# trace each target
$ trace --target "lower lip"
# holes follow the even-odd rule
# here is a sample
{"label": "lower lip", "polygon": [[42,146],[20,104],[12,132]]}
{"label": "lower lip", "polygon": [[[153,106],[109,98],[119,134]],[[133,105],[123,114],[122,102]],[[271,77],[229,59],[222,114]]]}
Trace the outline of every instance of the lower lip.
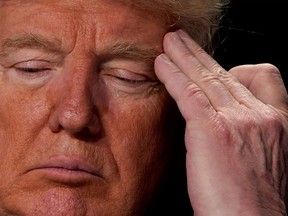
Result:
{"label": "lower lip", "polygon": [[85,184],[86,183],[97,180],[102,180],[104,179],[99,176],[85,171],[79,170],[73,170],[62,168],[49,167],[47,168],[41,168],[33,170],[33,172],[37,172],[43,177],[54,182],[57,182],[62,184],[73,185]]}

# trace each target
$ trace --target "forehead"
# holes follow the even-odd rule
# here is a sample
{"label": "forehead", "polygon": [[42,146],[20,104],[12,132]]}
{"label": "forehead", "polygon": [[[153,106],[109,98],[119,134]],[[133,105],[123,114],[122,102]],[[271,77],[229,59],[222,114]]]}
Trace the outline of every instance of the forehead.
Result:
{"label": "forehead", "polygon": [[117,40],[139,40],[148,44],[150,43],[162,45],[162,38],[166,31],[166,27],[156,16],[120,3],[115,0],[33,0],[0,0],[0,39],[4,37],[10,37],[14,35],[25,33],[34,33],[52,38],[57,36],[61,40],[65,40],[65,44],[74,44],[77,38],[84,38],[88,42],[95,43],[101,41],[101,45]]}

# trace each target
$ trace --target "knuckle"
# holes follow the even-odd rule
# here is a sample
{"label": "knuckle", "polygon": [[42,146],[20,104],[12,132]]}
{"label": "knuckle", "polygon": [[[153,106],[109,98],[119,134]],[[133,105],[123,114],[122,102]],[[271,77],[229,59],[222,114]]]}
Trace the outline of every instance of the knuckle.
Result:
{"label": "knuckle", "polygon": [[238,125],[242,125],[241,126],[243,130],[248,132],[257,131],[259,130],[259,126],[261,125],[260,121],[256,118],[257,117],[253,115],[249,115],[249,114],[244,117],[239,116],[235,122],[237,122]]}
{"label": "knuckle", "polygon": [[203,97],[204,95],[201,89],[195,85],[191,84],[193,83],[189,83],[184,87],[184,91],[187,97]]}
{"label": "knuckle", "polygon": [[204,49],[200,47],[196,47],[195,49],[194,47],[194,52],[199,54],[200,55],[206,55],[206,53]]}
{"label": "knuckle", "polygon": [[234,119],[230,118],[223,114],[219,114],[218,112],[217,117],[211,116],[211,118],[209,122],[210,124],[212,121],[213,129],[213,130],[215,133],[216,138],[223,141],[223,142],[220,143],[226,144],[225,143],[232,146],[236,143],[235,140],[236,136],[235,138],[237,127],[234,123]]}
{"label": "knuckle", "polygon": [[218,76],[214,74],[207,73],[203,73],[202,78],[202,82],[204,83],[208,86],[215,87],[215,89],[222,89],[223,87],[223,85]]}
{"label": "knuckle", "polygon": [[275,74],[280,74],[280,72],[278,68],[274,65],[269,63],[263,63],[265,64],[260,64],[260,65],[262,68],[263,72]]}
{"label": "knuckle", "polygon": [[284,126],[283,125],[283,119],[280,113],[273,109],[268,106],[264,105],[261,109],[256,110],[242,109],[238,112],[240,114],[235,117],[237,122],[249,129],[250,128],[267,128],[268,130],[273,129],[279,129]]}
{"label": "knuckle", "polygon": [[188,61],[189,59],[194,58],[190,51],[187,49],[185,50],[183,50],[180,56],[180,59],[183,59],[184,61]]}
{"label": "knuckle", "polygon": [[281,130],[283,126],[282,122],[282,118],[281,118],[280,114],[275,111],[271,110],[267,111],[266,111],[263,116],[265,116],[262,121],[261,123],[267,127],[269,129],[277,130]]}
{"label": "knuckle", "polygon": [[263,141],[266,145],[271,147],[276,145],[277,147],[280,143],[279,140],[281,140],[284,128],[283,121],[281,115],[272,109],[267,109],[261,114],[263,114],[260,119],[258,123],[260,130],[262,135]]}
{"label": "knuckle", "polygon": [[267,80],[274,80],[275,78],[278,79],[282,79],[281,76],[280,70],[274,65],[273,65],[269,63],[259,64],[261,75],[264,77],[266,77]]}
{"label": "knuckle", "polygon": [[213,74],[203,74],[203,78],[202,76],[203,81],[207,83],[208,84],[218,83],[219,82],[219,78]]}
{"label": "knuckle", "polygon": [[184,98],[189,98],[193,99],[193,101],[201,106],[205,107],[209,107],[209,102],[205,94],[202,90],[201,88],[200,88],[196,85],[192,83],[188,83],[184,88],[185,96]]}

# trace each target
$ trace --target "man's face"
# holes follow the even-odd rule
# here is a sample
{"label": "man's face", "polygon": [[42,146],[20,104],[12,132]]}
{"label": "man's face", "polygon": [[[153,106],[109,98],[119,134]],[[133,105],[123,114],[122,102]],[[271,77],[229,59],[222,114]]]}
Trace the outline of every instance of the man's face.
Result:
{"label": "man's face", "polygon": [[164,121],[167,107],[171,101],[167,93],[159,83],[153,71],[153,57],[161,51],[162,38],[166,31],[165,27],[152,16],[111,1],[99,0],[61,0],[44,1],[40,0],[0,1],[0,161],[0,215],[97,215],[136,215],[139,204],[151,195],[164,167],[168,144],[164,138]]}

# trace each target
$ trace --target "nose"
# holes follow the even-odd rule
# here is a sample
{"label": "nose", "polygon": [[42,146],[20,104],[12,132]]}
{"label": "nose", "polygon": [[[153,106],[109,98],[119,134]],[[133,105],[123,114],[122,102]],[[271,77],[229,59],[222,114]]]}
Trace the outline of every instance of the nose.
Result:
{"label": "nose", "polygon": [[57,82],[58,83],[54,97],[56,98],[53,110],[49,120],[49,126],[53,132],[58,132],[64,130],[71,134],[75,134],[83,132],[87,133],[87,130],[91,134],[96,134],[100,131],[101,127],[101,123],[97,113],[97,110],[95,100],[93,93],[93,84],[91,81],[91,75],[94,72],[91,65],[87,64],[83,64],[84,66],[79,67],[72,64],[68,70],[63,70]]}

